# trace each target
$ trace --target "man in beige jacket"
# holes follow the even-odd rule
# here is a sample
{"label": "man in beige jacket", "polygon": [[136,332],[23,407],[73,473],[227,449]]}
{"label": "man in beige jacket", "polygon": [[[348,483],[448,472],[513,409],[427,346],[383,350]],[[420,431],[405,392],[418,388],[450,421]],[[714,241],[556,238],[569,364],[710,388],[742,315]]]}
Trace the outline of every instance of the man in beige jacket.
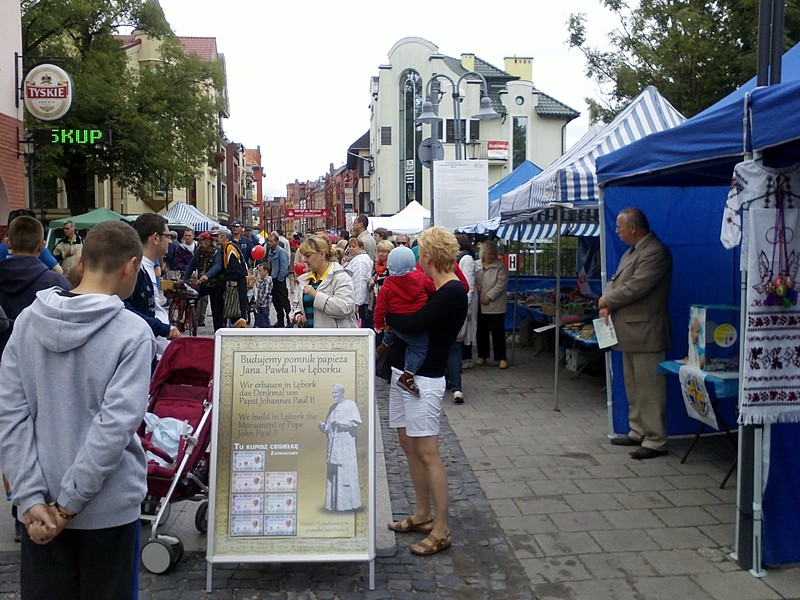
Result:
{"label": "man in beige jacket", "polygon": [[629,446],[640,446],[630,454],[634,459],[643,460],[667,454],[666,405],[666,386],[664,378],[656,374],[658,364],[665,359],[665,351],[670,345],[670,324],[668,304],[672,273],[672,257],[669,250],[650,229],[646,216],[639,208],[626,208],[616,218],[616,234],[631,248],[621,257],[616,273],[607,284],[604,294],[599,300],[600,316],[607,319],[611,314],[618,340],[617,349],[623,352],[623,370],[626,393],[629,405],[629,435],[612,439],[612,445]]}

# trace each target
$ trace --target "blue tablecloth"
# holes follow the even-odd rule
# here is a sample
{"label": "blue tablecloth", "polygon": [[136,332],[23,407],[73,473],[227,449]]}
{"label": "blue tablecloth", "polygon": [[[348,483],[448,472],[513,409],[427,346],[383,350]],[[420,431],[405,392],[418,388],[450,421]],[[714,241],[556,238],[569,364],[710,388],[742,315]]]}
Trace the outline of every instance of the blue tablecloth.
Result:
{"label": "blue tablecloth", "polygon": [[[739,383],[738,374],[732,373],[725,377],[718,377],[709,372],[705,379],[707,385],[709,384],[713,385],[715,394],[719,398],[734,398],[738,397],[738,393]],[[680,367],[686,363],[673,360],[660,362],[657,372],[663,375],[669,374],[678,375]]]}
{"label": "blue tablecloth", "polygon": [[561,334],[565,340],[565,344],[571,345],[578,348],[590,350],[599,350],[598,342],[595,333],[591,338],[587,339],[581,336],[579,331],[571,329],[563,329],[562,327]]}

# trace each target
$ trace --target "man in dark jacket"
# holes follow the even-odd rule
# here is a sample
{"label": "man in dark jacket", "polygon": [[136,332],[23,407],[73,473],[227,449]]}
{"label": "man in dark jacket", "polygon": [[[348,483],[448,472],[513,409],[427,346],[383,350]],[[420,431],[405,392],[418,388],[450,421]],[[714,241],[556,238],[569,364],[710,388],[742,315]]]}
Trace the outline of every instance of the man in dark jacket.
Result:
{"label": "man in dark jacket", "polygon": [[[224,319],[223,315],[225,280],[222,263],[222,255],[219,247],[212,245],[212,236],[207,232],[203,232],[198,237],[198,248],[183,273],[182,280],[187,283],[195,271],[197,271],[198,292],[200,300],[208,296],[210,300],[214,332],[224,326]],[[205,307],[199,314],[200,319],[204,316]],[[198,301],[198,311],[202,302]]]}
{"label": "man in dark jacket", "polygon": [[[39,221],[29,216],[19,216],[11,224],[8,231],[8,245],[14,254],[0,263],[0,303],[7,318],[13,321],[23,310],[33,303],[37,292],[56,286],[69,291],[72,287],[65,277],[49,269],[38,258],[44,246],[44,231]],[[0,356],[10,336],[12,327],[0,333]]]}
{"label": "man in dark jacket", "polygon": [[224,274],[229,287],[236,288],[238,294],[240,307],[240,319],[231,319],[233,327],[241,328],[246,327],[246,319],[248,312],[247,283],[247,266],[239,246],[232,241],[231,231],[226,228],[220,228],[218,232],[218,241],[222,254]]}

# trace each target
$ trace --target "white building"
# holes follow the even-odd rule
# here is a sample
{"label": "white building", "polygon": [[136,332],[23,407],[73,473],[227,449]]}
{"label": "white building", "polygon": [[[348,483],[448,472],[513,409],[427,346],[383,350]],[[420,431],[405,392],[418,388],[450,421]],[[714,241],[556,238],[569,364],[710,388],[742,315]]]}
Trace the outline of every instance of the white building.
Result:
{"label": "white building", "polygon": [[[532,59],[527,57],[510,57],[505,59],[504,71],[471,54],[462,54],[459,59],[440,54],[436,45],[417,36],[399,40],[388,53],[389,63],[379,67],[379,75],[373,77],[371,83],[370,152],[375,166],[370,178],[370,198],[358,210],[376,215],[391,215],[403,209],[409,201],[417,200],[430,209],[429,173],[418,158],[419,143],[431,135],[431,126],[416,123],[426,96],[427,87],[433,74],[445,74],[456,84],[462,75],[471,72],[483,75],[487,82],[492,106],[502,118],[482,121],[469,118],[480,110],[481,80],[471,76],[462,80],[460,86],[460,118],[467,148],[466,158],[489,159],[489,184],[495,183],[526,159],[544,168],[565,151],[565,126],[580,113],[536,88],[532,82]],[[433,93],[439,85],[438,115],[442,118],[437,137],[444,147],[444,160],[456,159],[452,87],[445,78],[436,78],[432,83]]]}

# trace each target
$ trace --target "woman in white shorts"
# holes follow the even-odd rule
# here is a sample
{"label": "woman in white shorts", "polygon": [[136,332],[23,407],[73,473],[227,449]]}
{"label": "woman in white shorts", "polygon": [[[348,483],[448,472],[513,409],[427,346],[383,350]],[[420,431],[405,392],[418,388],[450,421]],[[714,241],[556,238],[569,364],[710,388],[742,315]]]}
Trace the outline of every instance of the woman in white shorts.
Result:
{"label": "woman in white shorts", "polygon": [[454,264],[459,248],[454,235],[441,227],[431,227],[419,236],[419,267],[433,282],[436,290],[430,297],[426,305],[415,313],[406,315],[387,314],[386,323],[393,328],[406,333],[428,332],[429,342],[426,361],[413,378],[421,393],[416,397],[395,384],[402,372],[405,346],[398,338],[389,350],[393,373],[389,395],[389,426],[397,429],[400,444],[407,458],[409,472],[415,492],[416,511],[405,519],[389,523],[388,528],[399,533],[420,532],[428,534],[423,540],[410,546],[410,552],[419,555],[430,555],[449,548],[452,542],[447,513],[449,504],[447,474],[439,451],[438,440],[442,402],[445,390],[445,374],[447,357],[466,316],[467,310],[467,294],[464,286],[454,273]]}

